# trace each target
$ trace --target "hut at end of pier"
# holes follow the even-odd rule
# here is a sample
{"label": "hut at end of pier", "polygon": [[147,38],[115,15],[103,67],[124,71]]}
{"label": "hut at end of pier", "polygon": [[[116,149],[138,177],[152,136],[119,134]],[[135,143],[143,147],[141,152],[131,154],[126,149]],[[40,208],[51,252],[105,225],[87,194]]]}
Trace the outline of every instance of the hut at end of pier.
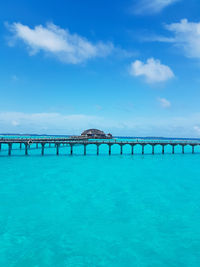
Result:
{"label": "hut at end of pier", "polygon": [[85,130],[81,135],[83,137],[98,139],[112,139],[112,134],[108,133],[110,134],[106,134],[102,131],[97,129],[87,129],[89,130]]}

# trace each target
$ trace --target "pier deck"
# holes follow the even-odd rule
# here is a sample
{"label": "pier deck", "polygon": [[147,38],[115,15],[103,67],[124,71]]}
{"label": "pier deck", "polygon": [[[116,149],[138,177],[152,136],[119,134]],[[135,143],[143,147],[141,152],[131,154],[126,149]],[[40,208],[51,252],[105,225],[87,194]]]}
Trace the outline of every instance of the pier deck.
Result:
{"label": "pier deck", "polygon": [[87,138],[0,138],[0,151],[3,144],[6,144],[8,148],[8,155],[11,157],[13,144],[19,144],[19,149],[24,149],[26,155],[28,155],[28,151],[30,147],[39,148],[39,144],[41,148],[41,155],[44,155],[45,147],[49,147],[54,146],[56,147],[56,154],[59,155],[59,150],[60,146],[65,145],[70,146],[70,154],[73,155],[73,147],[76,145],[80,145],[84,146],[84,155],[88,154],[87,153],[87,145],[96,145],[97,149],[97,155],[99,155],[99,147],[104,144],[108,145],[109,149],[109,155],[111,155],[111,150],[112,146],[116,144],[120,146],[120,154],[123,154],[123,146],[127,145],[131,145],[131,154],[134,154],[134,147],[139,144],[142,148],[142,154],[144,154],[144,149],[146,145],[152,146],[152,154],[154,154],[154,148],[158,145],[162,146],[162,154],[164,154],[166,145],[172,145],[172,154],[174,154],[176,145],[182,146],[182,153],[184,153],[184,149],[186,145],[192,146],[192,153],[196,152],[195,151],[195,146],[200,146],[200,141],[192,140],[150,140],[140,139],[131,141],[125,140],[121,141],[116,139],[100,140],[92,139],[88,140]]}

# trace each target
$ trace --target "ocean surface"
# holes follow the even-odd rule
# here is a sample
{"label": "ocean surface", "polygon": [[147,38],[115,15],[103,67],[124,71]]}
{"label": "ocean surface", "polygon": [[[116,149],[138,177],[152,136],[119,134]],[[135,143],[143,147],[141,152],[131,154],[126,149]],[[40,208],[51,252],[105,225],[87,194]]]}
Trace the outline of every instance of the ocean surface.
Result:
{"label": "ocean surface", "polygon": [[145,147],[145,155],[141,155],[141,146],[135,148],[136,155],[130,155],[131,149],[128,145],[124,147],[124,155],[120,155],[120,148],[116,144],[112,148],[112,155],[108,156],[108,147],[104,145],[100,146],[100,155],[96,157],[96,147],[92,145],[87,147],[87,156],[83,156],[83,147],[77,146],[74,150],[74,155],[70,156],[70,147],[63,147],[60,151],[60,155],[56,156],[55,148],[45,148],[45,156],[41,157],[41,148],[37,149],[31,146],[28,157],[24,156],[24,150],[19,151],[19,146],[15,146],[11,157],[7,157],[7,147],[3,145],[0,154],[0,267],[102,267],[163,266],[200,267],[200,148],[195,148],[195,154],[191,154],[191,148],[186,146],[185,155],[181,154],[181,147],[175,147],[175,155],[171,155],[171,147],[167,145],[165,155],[161,155],[161,146],[156,146],[155,155],[151,155],[151,147]]}

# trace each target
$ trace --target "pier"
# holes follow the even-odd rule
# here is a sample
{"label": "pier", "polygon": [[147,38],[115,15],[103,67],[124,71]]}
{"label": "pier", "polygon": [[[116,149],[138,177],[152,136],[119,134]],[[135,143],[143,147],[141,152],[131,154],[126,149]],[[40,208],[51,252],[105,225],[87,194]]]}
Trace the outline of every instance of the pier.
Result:
{"label": "pier", "polygon": [[45,154],[45,149],[51,147],[56,147],[56,155],[59,155],[60,147],[63,146],[70,146],[70,155],[73,155],[73,150],[76,145],[83,146],[83,155],[87,156],[87,145],[96,145],[96,154],[99,155],[100,145],[108,145],[108,154],[112,156],[112,146],[116,145],[120,146],[120,154],[123,155],[123,147],[128,144],[131,148],[131,154],[134,155],[134,149],[136,145],[140,145],[142,150],[141,152],[143,156],[145,153],[145,146],[150,145],[152,148],[152,154],[156,153],[155,152],[155,146],[161,146],[161,153],[164,154],[165,152],[165,147],[169,144],[172,148],[172,154],[175,154],[175,146],[181,146],[182,148],[181,150],[184,155],[185,151],[185,146],[191,146],[191,153],[195,154],[195,147],[200,145],[200,141],[190,140],[144,140],[144,139],[129,141],[124,140],[122,141],[116,139],[102,140],[91,139],[81,138],[25,138],[0,138],[0,152],[2,148],[2,145],[6,145],[8,149],[8,155],[11,156],[12,154],[12,150],[15,143],[15,150],[17,145],[20,151],[23,149],[26,156],[30,148],[41,149],[41,155],[44,156]]}

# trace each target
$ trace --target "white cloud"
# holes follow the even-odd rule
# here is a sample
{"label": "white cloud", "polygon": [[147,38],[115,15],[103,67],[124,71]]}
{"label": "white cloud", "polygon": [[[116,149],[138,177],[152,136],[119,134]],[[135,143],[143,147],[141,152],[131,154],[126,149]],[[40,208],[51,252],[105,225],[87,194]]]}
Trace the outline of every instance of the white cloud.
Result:
{"label": "white cloud", "polygon": [[176,46],[182,48],[185,54],[185,56],[192,58],[200,58],[200,22],[197,23],[193,22],[188,22],[188,20],[187,19],[183,19],[178,23],[174,23],[167,25],[166,24],[166,29],[173,33],[174,33],[173,42]]}
{"label": "white cloud", "polygon": [[33,29],[26,25],[19,23],[14,23],[7,26],[12,34],[12,38],[10,40],[10,45],[15,45],[16,41],[19,40],[23,41],[26,45],[31,56],[41,51],[45,52],[48,55],[52,55],[56,57],[61,61],[70,64],[76,64],[81,63],[93,58],[100,57],[104,57],[110,54],[114,48],[113,43],[104,43],[100,41],[96,43],[92,43],[85,38],[76,34],[71,34],[68,29],[63,29],[59,27],[52,23],[49,23],[45,26],[39,25],[34,27]]}
{"label": "white cloud", "polygon": [[146,35],[142,34],[144,35],[139,36],[139,38],[141,41],[148,42],[159,42],[163,43],[161,42],[166,43],[174,43],[175,39],[171,37],[168,37],[156,35]]}
{"label": "white cloud", "polygon": [[134,13],[139,14],[155,14],[160,12],[165,8],[170,5],[175,4],[173,3],[180,1],[178,0],[138,0],[138,4],[134,7]]}
{"label": "white cloud", "polygon": [[190,22],[186,19],[182,19],[180,22],[168,24],[164,26],[169,32],[173,33],[173,36],[169,37],[162,36],[156,35],[145,36],[141,37],[141,40],[144,41],[172,43],[173,44],[178,48],[180,48],[186,57],[199,59],[200,57],[200,22]]}
{"label": "white cloud", "polygon": [[4,132],[15,132],[17,127],[17,132],[23,132],[38,133],[40,134],[45,132],[56,134],[72,134],[79,133],[86,128],[99,128],[106,129],[110,127],[111,124],[114,128],[119,126],[111,120],[107,120],[102,117],[98,116],[93,116],[82,114],[78,114],[66,115],[58,113],[33,113],[11,112],[0,112],[0,127],[1,131],[4,130]]}
{"label": "white cloud", "polygon": [[166,81],[174,77],[174,73],[173,72],[168,66],[161,64],[161,62],[160,61],[153,58],[149,58],[146,63],[140,62],[142,61],[137,60],[131,64],[130,73],[133,76],[143,76],[145,77],[147,82],[151,83],[162,82]]}
{"label": "white cloud", "polygon": [[158,100],[160,104],[163,108],[169,108],[171,105],[170,101],[165,98],[158,98]]}

